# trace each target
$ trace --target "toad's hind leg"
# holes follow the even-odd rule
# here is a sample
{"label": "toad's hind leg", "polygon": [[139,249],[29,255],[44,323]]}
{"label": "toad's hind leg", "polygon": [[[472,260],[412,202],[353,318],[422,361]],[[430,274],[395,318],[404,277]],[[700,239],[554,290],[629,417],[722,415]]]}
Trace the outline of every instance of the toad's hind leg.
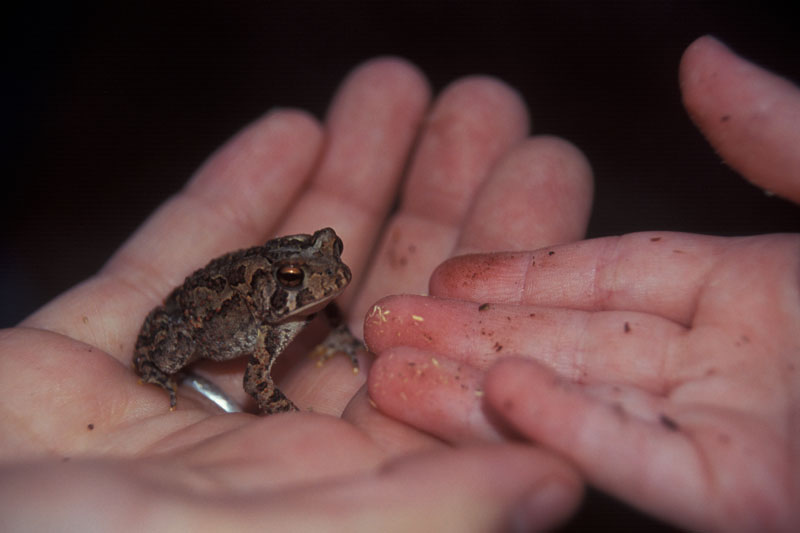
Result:
{"label": "toad's hind leg", "polygon": [[174,410],[177,404],[177,383],[173,376],[165,373],[159,369],[151,359],[144,352],[138,352],[135,357],[133,363],[135,371],[139,376],[142,383],[148,383],[157,385],[163,388],[169,394],[170,402],[170,410]]}
{"label": "toad's hind leg", "polygon": [[177,382],[174,375],[189,362],[195,350],[195,343],[191,337],[186,331],[186,326],[182,323],[173,319],[162,306],[153,310],[146,319],[137,341],[134,354],[133,365],[135,372],[139,375],[141,383],[148,383],[157,385],[164,389],[169,395],[170,401],[170,409],[174,410],[177,404]]}

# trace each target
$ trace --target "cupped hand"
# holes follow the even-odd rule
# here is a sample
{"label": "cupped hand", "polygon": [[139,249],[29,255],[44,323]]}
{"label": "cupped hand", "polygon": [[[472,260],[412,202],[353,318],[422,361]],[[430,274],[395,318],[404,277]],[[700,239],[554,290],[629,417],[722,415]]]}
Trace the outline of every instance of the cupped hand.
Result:
{"label": "cupped hand", "polygon": [[[4,465],[0,486],[3,525],[107,524],[109,529],[199,525],[205,528],[310,527],[410,530],[418,520],[433,529],[484,530],[512,520],[543,528],[563,518],[578,503],[582,482],[568,464],[549,454],[518,445],[502,443],[456,451],[431,436],[382,415],[371,406],[362,388],[367,371],[355,377],[346,358],[333,359],[321,367],[301,354],[285,354],[278,385],[304,412],[262,417],[246,414],[225,414],[180,389],[178,409],[171,413],[163,389],[139,384],[130,367],[135,339],[146,313],[188,274],[224,252],[261,243],[280,234],[308,233],[325,226],[334,227],[345,243],[344,259],[353,270],[354,281],[341,300],[356,333],[375,299],[390,293],[424,291],[433,268],[457,250],[479,251],[538,246],[580,238],[586,225],[591,194],[590,170],[578,150],[554,138],[526,138],[528,126],[525,106],[510,88],[488,78],[469,78],[449,86],[430,109],[427,84],[414,68],[400,60],[380,59],[356,69],[337,92],[324,126],[300,111],[276,110],[249,126],[210,158],[186,187],[168,200],[95,276],[51,302],[15,328],[0,332],[0,448]],[[200,365],[200,371],[242,402],[242,363]],[[362,354],[362,367],[368,371],[370,360]],[[507,213],[517,217],[509,227]]]}
{"label": "cupped hand", "polygon": [[[469,255],[448,260],[432,275],[430,293],[440,298],[390,297],[378,303],[384,315],[368,319],[365,331],[368,346],[379,355],[370,375],[370,395],[383,411],[452,442],[503,440],[510,432],[563,455],[579,467],[592,484],[662,518],[695,530],[797,530],[800,520],[800,236],[784,235],[724,238],[653,231],[522,252]],[[681,83],[686,109],[724,159],[754,183],[796,201],[800,199],[800,125],[800,91],[790,83],[737,57],[712,38],[701,38],[687,50],[681,64]]]}

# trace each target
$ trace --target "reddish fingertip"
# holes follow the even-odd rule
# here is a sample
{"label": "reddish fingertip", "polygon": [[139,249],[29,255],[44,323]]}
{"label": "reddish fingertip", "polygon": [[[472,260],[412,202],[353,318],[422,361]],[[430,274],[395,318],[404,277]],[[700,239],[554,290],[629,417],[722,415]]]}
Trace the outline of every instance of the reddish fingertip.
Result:
{"label": "reddish fingertip", "polygon": [[447,260],[440,264],[433,272],[429,281],[429,294],[434,295],[445,296],[458,294],[458,287],[463,284],[464,275],[470,275],[475,259],[471,256],[458,256]]}
{"label": "reddish fingertip", "polygon": [[397,308],[406,308],[405,304],[409,297],[402,295],[390,295],[379,300],[372,305],[368,310],[364,319],[364,341],[369,351],[374,354],[378,355],[389,346],[392,345],[391,339],[387,339],[387,335],[390,335],[395,330],[398,319],[401,315]]}
{"label": "reddish fingertip", "polygon": [[529,252],[498,252],[482,254],[470,254],[452,258],[439,265],[432,275],[429,282],[429,293],[434,296],[484,302],[486,298],[494,302],[519,302],[521,282],[527,269],[527,258],[531,256]]}

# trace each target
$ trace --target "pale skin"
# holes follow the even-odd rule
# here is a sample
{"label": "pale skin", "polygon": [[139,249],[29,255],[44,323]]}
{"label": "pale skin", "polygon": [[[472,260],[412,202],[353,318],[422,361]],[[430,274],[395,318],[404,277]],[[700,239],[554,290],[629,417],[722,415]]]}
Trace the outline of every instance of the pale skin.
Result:
{"label": "pale skin", "polygon": [[[429,282],[432,297],[394,296],[377,302],[382,313],[366,320],[366,344],[379,355],[369,379],[370,395],[383,411],[451,442],[504,441],[508,430],[575,463],[591,484],[673,524],[700,531],[797,531],[800,523],[800,236],[791,234],[725,238],[664,232],[647,232],[541,248],[514,247],[517,253],[477,254],[451,259],[437,269]],[[685,52],[679,71],[685,108],[723,160],[757,186],[800,203],[800,91],[796,86],[739,58],[714,39],[702,37]]]}
{"label": "pale skin", "polygon": [[[305,356],[311,346],[300,346],[278,359],[277,384],[304,412],[263,417],[224,413],[180,389],[177,411],[170,412],[163,390],[139,383],[130,367],[135,337],[147,312],[189,273],[226,251],[262,243],[274,236],[334,227],[345,243],[344,261],[352,268],[354,281],[340,300],[357,334],[372,303],[387,294],[424,291],[434,267],[461,249],[500,250],[515,244],[527,248],[580,239],[587,223],[592,187],[590,168],[577,148],[555,138],[529,138],[527,112],[519,97],[503,83],[487,78],[468,78],[452,84],[432,104],[425,80],[413,66],[397,59],[379,59],[359,67],[344,80],[322,124],[300,111],[276,110],[254,122],[209,158],[185,187],[156,211],[95,276],[65,293],[13,328],[0,331],[0,529],[82,529],[87,525],[115,531],[156,529],[195,530],[421,530],[487,531],[513,524],[543,530],[565,519],[579,503],[584,481],[573,467],[557,455],[516,443],[499,442],[456,448],[381,413],[371,405],[363,386],[372,360],[362,354],[360,375],[354,375],[347,357],[335,358],[321,367]],[[202,365],[200,370],[242,403],[248,399],[240,384],[245,361]],[[517,206],[524,213],[518,229],[507,234],[501,208]],[[401,205],[386,222],[398,194]]]}

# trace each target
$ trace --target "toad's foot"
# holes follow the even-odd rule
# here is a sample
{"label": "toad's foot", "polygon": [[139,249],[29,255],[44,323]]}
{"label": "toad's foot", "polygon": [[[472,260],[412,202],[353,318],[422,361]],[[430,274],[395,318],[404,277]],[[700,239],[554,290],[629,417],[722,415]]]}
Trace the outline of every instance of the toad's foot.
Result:
{"label": "toad's foot", "polygon": [[346,325],[340,324],[332,329],[328,336],[312,351],[311,357],[317,359],[317,366],[321,366],[330,359],[338,354],[343,354],[348,356],[351,362],[354,374],[359,373],[359,365],[357,354],[359,350],[366,350],[365,345],[350,332]]}
{"label": "toad's foot", "polygon": [[177,403],[177,383],[173,376],[165,373],[158,368],[155,363],[142,354],[136,356],[133,362],[134,371],[138,374],[140,383],[146,383],[158,385],[162,388],[169,394],[170,404],[170,411],[175,410]]}

